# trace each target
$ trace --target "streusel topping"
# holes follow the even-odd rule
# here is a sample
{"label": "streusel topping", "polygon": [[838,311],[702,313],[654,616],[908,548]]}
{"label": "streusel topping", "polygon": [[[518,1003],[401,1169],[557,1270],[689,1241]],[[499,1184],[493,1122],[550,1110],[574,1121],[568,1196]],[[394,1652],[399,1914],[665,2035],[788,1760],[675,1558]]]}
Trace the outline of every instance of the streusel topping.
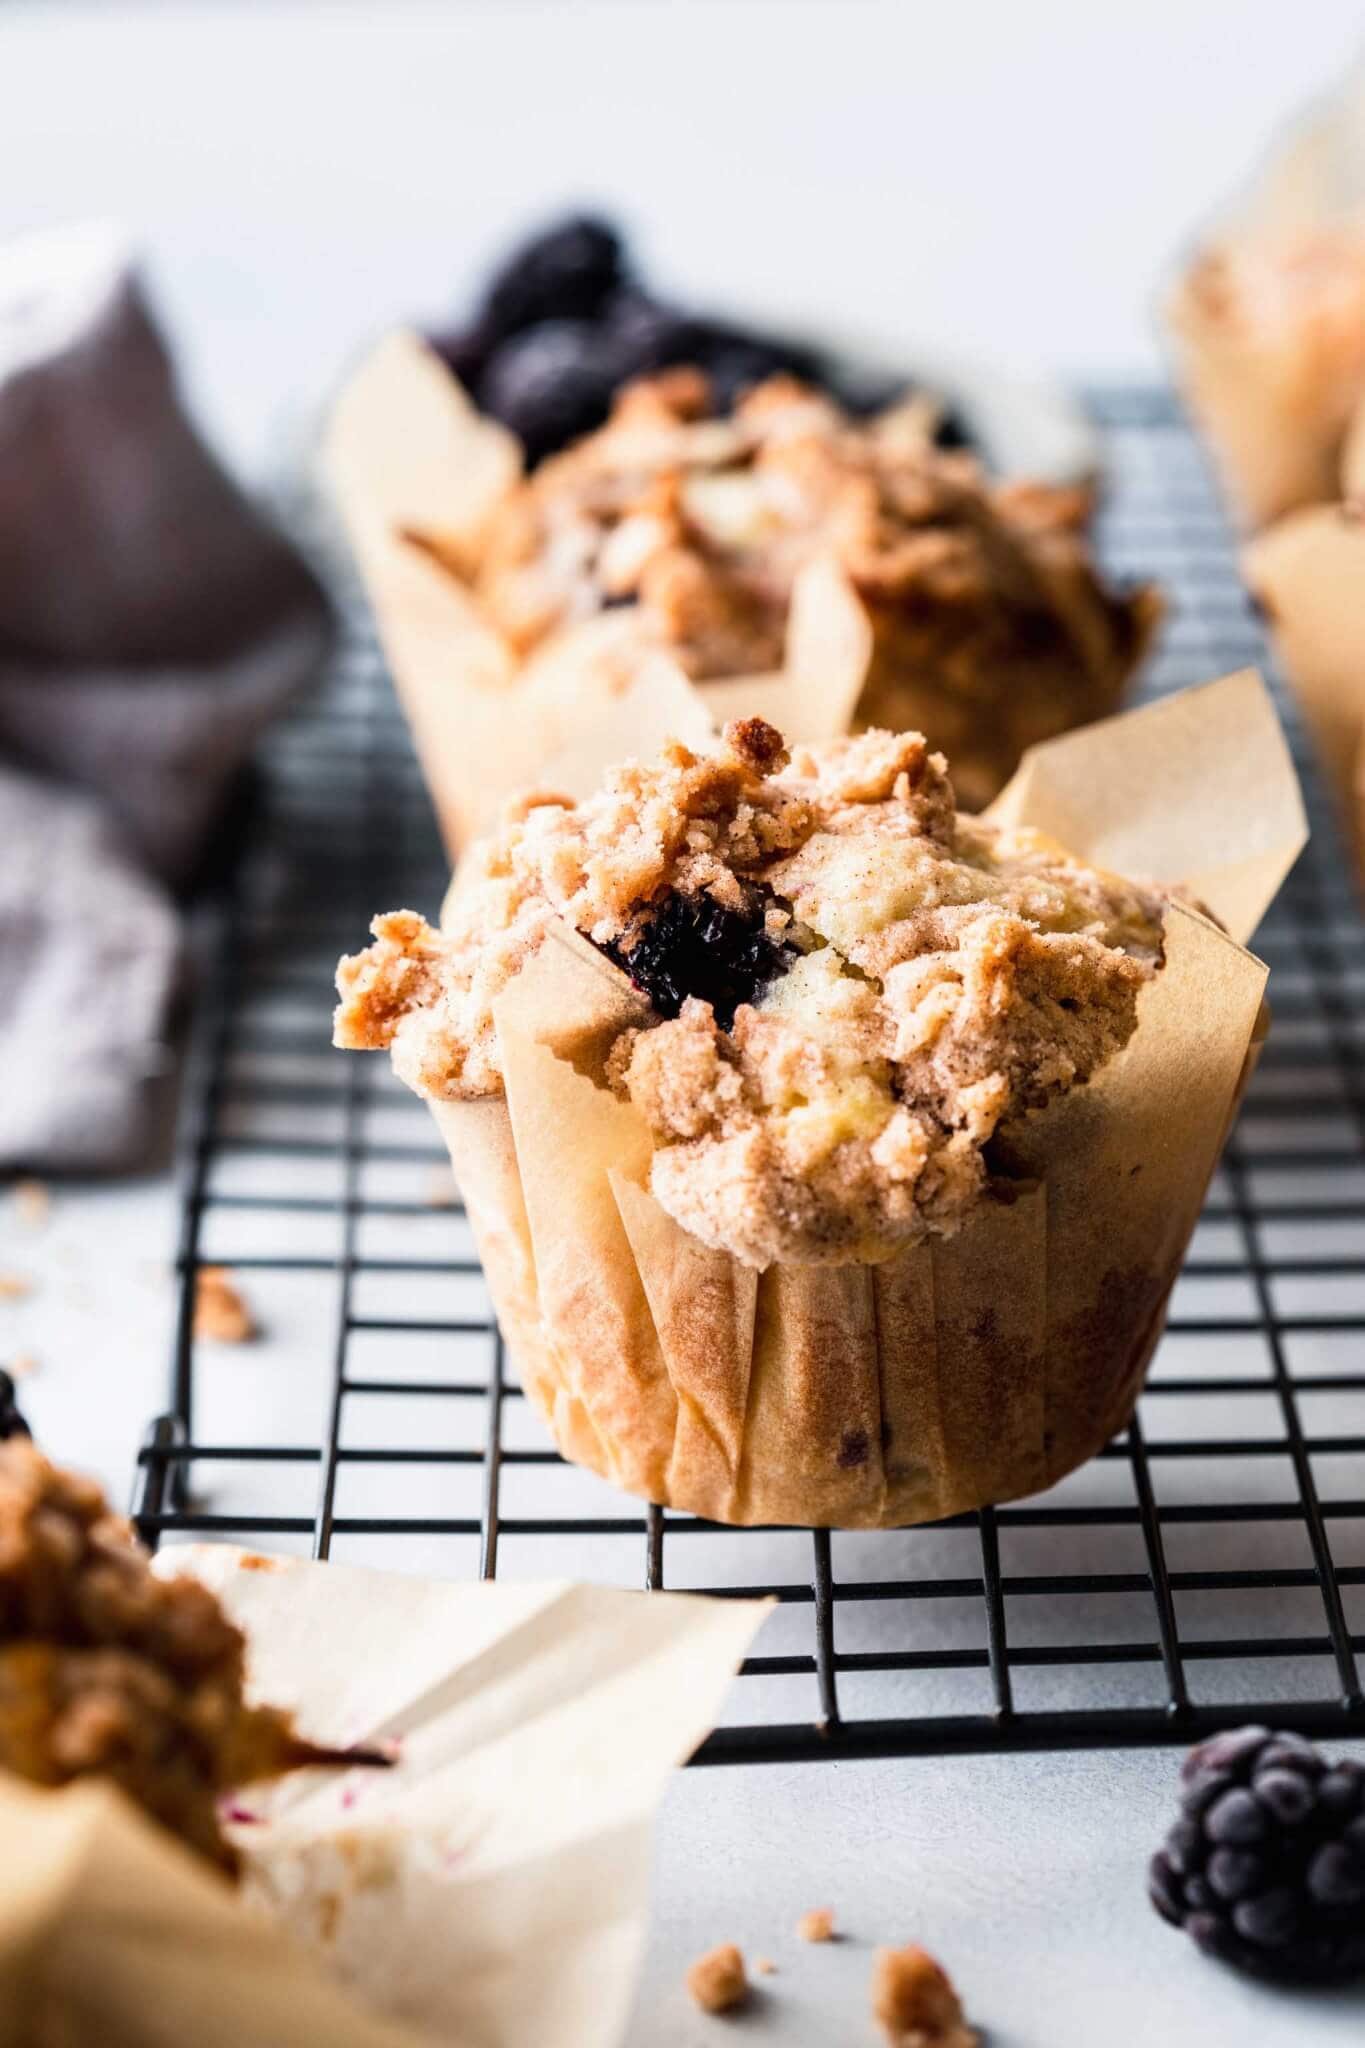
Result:
{"label": "streusel topping", "polygon": [[[1110,593],[1096,575],[1085,538],[1089,493],[1037,483],[992,484],[973,457],[934,446],[932,413],[917,399],[862,420],[789,377],[761,383],[725,419],[712,418],[706,378],[685,368],[625,388],[607,425],[541,466],[509,498],[489,533],[476,587],[490,620],[522,652],[555,627],[613,605],[634,605],[646,635],[665,643],[695,680],[780,667],[794,577],[816,554],[836,558],[869,610],[875,653],[858,719],[865,724],[913,725],[933,710],[932,737],[972,753],[968,801],[984,801],[1030,741],[1112,709],[1159,613],[1153,592]],[[997,707],[998,761],[966,715],[984,702]]]}
{"label": "streusel topping", "polygon": [[688,1231],[751,1264],[881,1259],[933,1232],[954,1232],[990,1177],[985,1152],[998,1127],[1086,1081],[1133,1033],[1139,991],[1161,964],[1162,907],[1155,894],[1086,866],[1043,837],[957,814],[945,762],[917,735],[876,731],[788,755],[779,735],[758,719],[729,726],[722,747],[706,756],[672,743],[653,764],[627,763],[587,802],[525,798],[502,832],[470,853],[443,933],[406,910],[376,920],[374,945],[339,965],[336,1043],[392,1049],[396,1070],[419,1094],[447,1101],[498,1093],[502,1085],[492,1005],[560,919],[575,927],[624,969],[653,1006],[650,1020],[622,1031],[609,1060],[609,1080],[647,1119],[655,1140],[651,1185],[658,1200]]}

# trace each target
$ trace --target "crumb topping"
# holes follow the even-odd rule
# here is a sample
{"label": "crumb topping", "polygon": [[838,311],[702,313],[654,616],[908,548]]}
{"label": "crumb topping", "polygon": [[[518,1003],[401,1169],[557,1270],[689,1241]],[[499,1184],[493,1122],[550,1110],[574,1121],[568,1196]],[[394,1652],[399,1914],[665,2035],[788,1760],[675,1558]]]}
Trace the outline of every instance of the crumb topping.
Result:
{"label": "crumb topping", "polygon": [[731,2010],[743,2003],[748,1996],[750,1988],[741,1951],[734,1943],[719,1945],[695,1960],[686,1973],[686,1985],[690,1996],[703,2011],[714,2014]]}
{"label": "crumb topping", "polygon": [[247,1302],[227,1269],[216,1265],[198,1268],[195,1284],[192,1332],[196,1340],[230,1344],[251,1343],[259,1334],[258,1326]]}
{"label": "crumb topping", "polygon": [[871,2006],[890,2048],[977,2048],[978,2034],[966,2024],[960,1998],[940,1964],[922,1948],[912,1945],[901,1948],[880,1948],[875,1956],[871,1984]]}
{"label": "crumb topping", "polygon": [[209,1590],[190,1578],[156,1578],[128,1523],[111,1512],[97,1484],[53,1466],[24,1438],[0,1443],[0,1765],[37,1784],[57,1786],[92,1773],[109,1778],[164,1826],[227,1871],[236,1861],[219,1828],[218,1801],[226,1790],[310,1761],[337,1760],[295,1736],[288,1715],[244,1703],[245,1641]]}
{"label": "crumb topping", "polygon": [[985,1190],[994,1133],[1085,1081],[1131,1037],[1139,992],[1161,963],[1162,909],[1156,894],[1086,866],[1033,831],[1002,829],[957,813],[945,764],[918,735],[874,732],[791,754],[763,721],[747,720],[705,757],[673,742],[653,764],[628,763],[585,803],[538,802],[468,857],[443,934],[409,911],[377,919],[373,946],[340,964],[336,1043],[353,1047],[391,1046],[397,1071],[419,1094],[451,1101],[502,1089],[492,1004],[560,919],[567,921],[617,961],[651,1002],[652,1015],[620,1033],[607,1063],[610,1084],[645,1116],[653,1134],[652,1192],[693,1235],[751,1264],[882,1259],[931,1233],[952,1234]]}
{"label": "crumb topping", "polygon": [[475,587],[491,621],[517,649],[525,652],[555,627],[612,605],[634,604],[648,633],[666,643],[696,680],[780,667],[793,581],[815,554],[836,557],[870,610],[876,651],[859,717],[866,724],[906,725],[906,703],[941,702],[942,724],[930,720],[932,736],[966,756],[964,713],[983,701],[1005,705],[1002,758],[1038,736],[1111,709],[1156,620],[1152,591],[1112,594],[1095,574],[1086,539],[1089,493],[1040,483],[993,484],[972,456],[935,447],[932,414],[916,399],[862,420],[788,376],[761,383],[724,419],[711,418],[705,378],[683,369],[625,388],[607,425],[539,468],[508,501],[493,524]]}
{"label": "crumb topping", "polygon": [[796,1930],[799,1938],[808,1943],[820,1944],[832,1942],[836,1938],[835,1917],[833,1909],[829,1907],[819,1907],[807,1911],[800,1916]]}

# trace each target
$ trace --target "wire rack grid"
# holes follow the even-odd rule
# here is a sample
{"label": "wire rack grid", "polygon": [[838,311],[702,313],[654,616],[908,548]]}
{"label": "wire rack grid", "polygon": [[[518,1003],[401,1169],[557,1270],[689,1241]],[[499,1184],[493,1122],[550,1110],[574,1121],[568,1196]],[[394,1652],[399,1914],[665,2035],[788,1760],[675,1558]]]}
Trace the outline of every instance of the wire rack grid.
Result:
{"label": "wire rack grid", "polygon": [[[1137,1419],[1100,1457],[1041,1497],[924,1528],[885,1532],[735,1531],[636,1503],[560,1461],[510,1374],[442,1148],[424,1112],[379,1059],[337,1055],[327,1045],[333,967],[380,907],[435,909],[446,880],[434,823],[382,664],[357,605],[331,686],[268,744],[261,799],[229,889],[202,913],[210,965],[197,1012],[186,1098],[178,1309],[168,1410],[153,1423],[140,1458],[133,1513],[146,1540],[230,1539],[399,1568],[491,1577],[549,1573],[777,1601],[701,1761],[1113,1745],[1184,1739],[1234,1718],[1266,1718],[1316,1734],[1365,1732],[1358,1656],[1365,1647],[1365,1038],[1365,927],[1288,698],[1281,703],[1309,794],[1315,837],[1256,941],[1271,966],[1275,1027],[1193,1243]],[[1158,575],[1173,599],[1173,618],[1145,688],[1156,695],[1269,657],[1201,460],[1171,401],[1159,391],[1095,394],[1112,479],[1100,546],[1115,571]],[[193,1337],[195,1276],[206,1263],[231,1266],[261,1314],[263,1341],[228,1351]]]}

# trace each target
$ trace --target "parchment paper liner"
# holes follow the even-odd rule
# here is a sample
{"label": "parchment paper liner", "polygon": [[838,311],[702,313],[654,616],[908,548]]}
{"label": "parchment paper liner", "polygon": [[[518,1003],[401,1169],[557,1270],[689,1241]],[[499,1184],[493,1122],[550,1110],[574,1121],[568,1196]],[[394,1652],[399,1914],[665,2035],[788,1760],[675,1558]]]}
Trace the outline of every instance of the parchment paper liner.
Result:
{"label": "parchment paper liner", "polygon": [[[1248,585],[1262,606],[1281,661],[1303,709],[1353,853],[1359,883],[1365,888],[1365,475],[1357,478],[1358,497],[1345,503],[1315,506],[1290,514],[1262,533],[1243,552],[1243,571]],[[1365,434],[1361,434],[1358,462],[1365,473]]]}
{"label": "parchment paper liner", "polygon": [[504,798],[527,784],[586,796],[614,761],[654,750],[670,735],[704,747],[738,704],[769,719],[791,739],[820,740],[847,730],[871,662],[872,634],[866,611],[834,562],[808,564],[793,595],[782,672],[715,680],[698,691],[667,653],[646,643],[629,609],[611,611],[560,629],[522,659],[482,617],[461,576],[475,563],[487,520],[522,470],[519,444],[500,425],[478,413],[444,365],[415,334],[400,330],[383,339],[345,386],[330,420],[323,450],[323,469],[368,594],[451,857],[493,821]]}
{"label": "parchment paper liner", "polygon": [[1001,1147],[1010,1175],[956,1239],[927,1243],[881,1266],[775,1267],[760,1275],[684,1233],[647,1192],[651,1139],[642,1119],[600,1085],[605,1050],[641,1000],[615,968],[565,927],[507,990],[495,1009],[507,1099],[432,1105],[461,1185],[499,1318],[528,1390],[565,1454],[645,1497],[724,1521],[867,1526],[915,1522],[1041,1489],[1098,1449],[1130,1414],[1192,1229],[1263,1033],[1264,966],[1241,947],[1307,836],[1292,766],[1265,687],[1250,671],[1034,749],[999,802],[1001,818],[1038,826],[1099,865],[1192,887],[1234,936],[1178,903],[1167,918],[1165,967],[1140,998],[1138,1028],[1125,1052],[1041,1117],[1013,1128]]}
{"label": "parchment paper liner", "polygon": [[1358,307],[1305,305],[1299,317],[1244,319],[1218,293],[1217,262],[1223,252],[1278,264],[1314,234],[1348,224],[1365,239],[1365,74],[1363,67],[1340,92],[1313,110],[1258,171],[1230,219],[1197,254],[1170,296],[1166,311],[1176,350],[1179,379],[1209,440],[1233,510],[1242,526],[1253,531],[1294,508],[1337,497],[1344,431],[1365,390],[1365,302]]}
{"label": "parchment paper liner", "polygon": [[322,1741],[398,1738],[392,1772],[314,1773],[239,1801],[256,1819],[233,1830],[246,1864],[240,1897],[106,1788],[43,1793],[0,1777],[0,2045],[100,2043],[100,2048],[250,2048],[288,2041],[290,2048],[526,2048],[612,2048],[625,2026],[645,1927],[653,1815],[670,1769],[701,1740],[766,1605],[548,1584],[465,1585],[199,1546],[162,1553],[159,1570],[192,1572],[213,1586],[250,1637],[252,1679],[262,1695],[297,1706],[302,1725]]}

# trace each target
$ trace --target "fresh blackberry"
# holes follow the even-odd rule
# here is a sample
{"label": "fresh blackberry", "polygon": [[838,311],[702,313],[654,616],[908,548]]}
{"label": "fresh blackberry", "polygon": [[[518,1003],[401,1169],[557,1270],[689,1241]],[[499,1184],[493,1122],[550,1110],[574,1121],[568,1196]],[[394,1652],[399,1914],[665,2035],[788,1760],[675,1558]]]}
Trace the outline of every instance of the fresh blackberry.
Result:
{"label": "fresh blackberry", "polygon": [[775,942],[766,931],[761,900],[743,913],[724,907],[708,896],[684,896],[673,892],[644,921],[630,950],[611,944],[604,949],[665,1018],[676,1017],[688,996],[711,1003],[718,1025],[728,1030],[740,1005],[751,1002],[766,985],[789,969],[797,949]]}
{"label": "fresh blackberry", "polygon": [[542,324],[502,344],[490,359],[477,392],[484,410],[501,421],[521,439],[530,466],[600,425],[607,417],[615,382],[597,324],[582,320],[556,319]]}
{"label": "fresh blackberry", "polygon": [[477,323],[463,329],[431,332],[426,337],[431,346],[470,393],[477,391],[487,365],[496,345],[496,340],[484,325]]}
{"label": "fresh blackberry", "polygon": [[491,279],[478,323],[499,341],[550,320],[594,318],[624,282],[624,255],[619,235],[609,223],[593,215],[574,215],[558,220],[520,245]]}
{"label": "fresh blackberry", "polygon": [[1182,1769],[1181,1814],[1149,1868],[1149,1897],[1162,1917],[1187,1931],[1203,1951],[1255,1974],[1297,1981],[1334,1981],[1365,1973],[1365,1766],[1347,1760],[1332,1765],[1313,1745],[1294,1735],[1251,1726],[1215,1736],[1191,1751]]}
{"label": "fresh blackberry", "polygon": [[611,359],[614,376],[621,382],[667,368],[700,362],[704,330],[701,322],[676,307],[660,302],[637,290],[619,292],[604,310],[602,339]]}

